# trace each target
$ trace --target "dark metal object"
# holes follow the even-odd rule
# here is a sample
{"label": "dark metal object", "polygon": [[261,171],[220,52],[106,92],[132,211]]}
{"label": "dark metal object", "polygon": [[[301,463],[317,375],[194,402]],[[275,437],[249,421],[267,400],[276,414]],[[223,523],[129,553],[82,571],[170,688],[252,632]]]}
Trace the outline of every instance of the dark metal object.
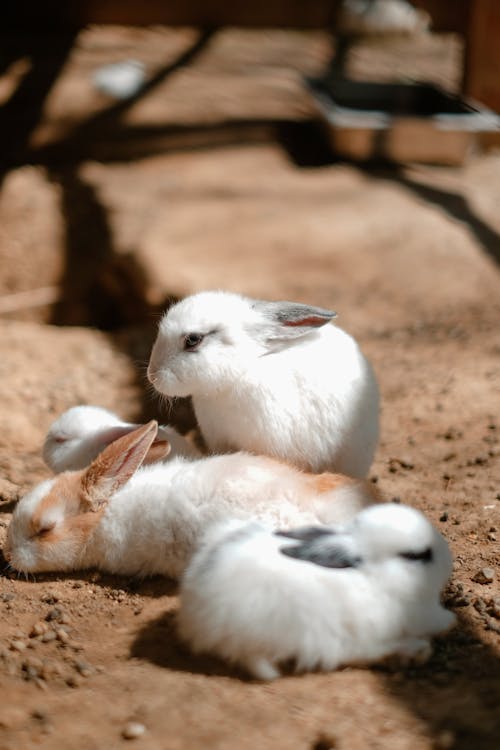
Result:
{"label": "dark metal object", "polygon": [[354,81],[344,78],[310,79],[306,82],[315,102],[320,116],[325,123],[333,150],[340,156],[358,161],[380,159],[393,162],[421,162],[460,165],[472,148],[477,134],[500,130],[500,117],[480,104],[449,93],[434,85],[420,82],[386,83]]}

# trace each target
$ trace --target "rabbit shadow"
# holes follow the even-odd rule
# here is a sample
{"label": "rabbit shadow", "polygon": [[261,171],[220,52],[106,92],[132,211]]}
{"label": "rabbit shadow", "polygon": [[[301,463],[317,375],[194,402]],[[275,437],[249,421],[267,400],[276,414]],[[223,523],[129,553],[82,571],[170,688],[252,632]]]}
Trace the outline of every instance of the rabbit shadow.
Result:
{"label": "rabbit shadow", "polygon": [[435,640],[433,656],[428,662],[407,670],[402,674],[380,674],[380,678],[386,692],[399,702],[411,706],[412,712],[426,724],[434,737],[447,737],[450,743],[445,746],[456,750],[489,750],[500,745],[500,715],[497,710],[500,703],[500,660],[497,653],[482,640],[468,617],[457,611],[457,624],[451,632]]}
{"label": "rabbit shadow", "polygon": [[225,663],[217,658],[207,655],[193,655],[179,637],[177,633],[176,622],[177,610],[164,613],[159,617],[149,622],[140,630],[130,648],[130,657],[150,662],[155,665],[173,671],[234,678],[242,682],[252,682],[251,678],[241,670]]}
{"label": "rabbit shadow", "polygon": [[163,576],[141,577],[127,577],[105,573],[93,569],[80,571],[72,571],[67,573],[53,572],[24,574],[11,568],[0,548],[0,578],[12,580],[21,583],[51,584],[65,582],[73,582],[73,588],[79,588],[85,585],[97,586],[109,593],[116,592],[123,592],[134,595],[139,595],[145,598],[156,599],[166,596],[171,597],[177,595],[178,585],[175,580]]}

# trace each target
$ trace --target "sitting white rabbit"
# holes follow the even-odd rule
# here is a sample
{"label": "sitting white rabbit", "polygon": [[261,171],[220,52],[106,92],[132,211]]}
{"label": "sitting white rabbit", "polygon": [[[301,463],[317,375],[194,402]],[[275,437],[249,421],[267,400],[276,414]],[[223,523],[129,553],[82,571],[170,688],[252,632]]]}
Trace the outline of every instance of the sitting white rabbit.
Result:
{"label": "sitting white rabbit", "polygon": [[65,472],[41,483],[19,501],[8,529],[4,555],[11,567],[23,572],[66,571],[95,567],[111,573],[147,575],[159,573],[176,578],[180,575],[209,524],[229,517],[246,518],[256,517],[273,526],[326,522],[350,518],[362,507],[375,501],[376,493],[368,482],[331,474],[311,475],[269,458],[240,453],[189,460],[183,456],[140,468],[156,438],[158,425],[153,421],[114,441],[104,449],[88,468],[79,471]]}
{"label": "sitting white rabbit", "polygon": [[336,316],[333,312],[293,302],[264,302],[221,291],[194,294],[171,307],[161,321],[148,368],[148,378],[157,391],[167,396],[192,396],[196,416],[205,441],[211,452],[248,451],[282,459],[308,471],[336,471],[362,478],[369,470],[377,443],[379,402],[377,383],[370,365],[351,336],[329,322]]}
{"label": "sitting white rabbit", "polygon": [[[89,405],[78,405],[67,410],[50,426],[44,442],[43,457],[47,465],[56,473],[85,468],[108,445],[120,437],[137,429],[139,425],[122,421],[117,415],[101,407]],[[181,455],[191,457],[200,457],[200,452],[171,426],[160,426],[156,437],[145,460],[146,463]]]}
{"label": "sitting white rabbit", "polygon": [[420,512],[409,507],[386,504],[372,506],[361,511],[352,521],[341,527],[311,527],[284,532],[270,530],[257,522],[227,521],[210,527],[199,550],[193,557],[183,577],[178,622],[180,635],[195,652],[210,652],[245,668],[253,676],[265,680],[279,677],[281,665],[293,659],[296,671],[332,670],[342,665],[371,663],[393,655],[409,658],[427,658],[430,654],[429,637],[452,627],[455,617],[440,604],[440,593],[452,571],[451,555],[445,540]]}

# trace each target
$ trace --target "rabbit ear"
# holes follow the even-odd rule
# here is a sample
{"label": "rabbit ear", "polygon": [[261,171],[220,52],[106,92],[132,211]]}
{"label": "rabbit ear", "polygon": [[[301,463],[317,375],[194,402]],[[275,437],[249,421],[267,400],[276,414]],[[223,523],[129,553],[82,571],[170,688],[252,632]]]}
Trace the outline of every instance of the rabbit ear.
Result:
{"label": "rabbit ear", "polygon": [[133,475],[142,464],[156,437],[159,425],[153,420],[146,424],[116,440],[107,447],[101,453],[84,472],[81,481],[81,493],[83,501],[94,511],[105,505],[112,495],[118,491]]}
{"label": "rabbit ear", "polygon": [[312,329],[321,327],[337,316],[336,312],[295,302],[282,301],[276,302],[256,301],[253,307],[261,316],[265,325],[266,338],[270,341],[287,341],[310,333]]}
{"label": "rabbit ear", "polygon": [[144,464],[149,464],[157,462],[163,459],[170,454],[171,450],[171,443],[167,440],[155,440],[151,446],[144,460]]}
{"label": "rabbit ear", "polygon": [[280,548],[280,552],[287,556],[297,559],[307,561],[323,567],[334,568],[350,568],[357,567],[362,561],[360,557],[349,550],[343,545],[333,540],[328,542],[319,542],[317,537],[311,541],[307,541],[295,546],[288,546]]}
{"label": "rabbit ear", "polygon": [[[171,452],[171,445],[161,427],[159,427],[157,435],[152,444],[145,459],[146,464],[154,463],[166,457]],[[121,437],[137,431],[137,429],[143,426],[139,424],[125,424],[105,429],[100,432],[97,439],[102,448],[109,445],[117,440]]]}

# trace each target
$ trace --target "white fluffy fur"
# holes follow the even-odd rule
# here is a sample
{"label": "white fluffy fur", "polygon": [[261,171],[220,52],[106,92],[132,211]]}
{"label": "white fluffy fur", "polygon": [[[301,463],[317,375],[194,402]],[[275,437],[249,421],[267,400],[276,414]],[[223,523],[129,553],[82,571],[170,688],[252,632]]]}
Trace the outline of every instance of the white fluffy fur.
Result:
{"label": "white fluffy fur", "polygon": [[[106,445],[137,428],[137,424],[127,423],[110,411],[100,407],[88,405],[79,405],[66,410],[50,427],[43,446],[43,457],[47,465],[56,473],[64,471],[81,469],[89,465]],[[174,456],[196,457],[200,455],[199,451],[173,428],[169,426],[160,426],[158,435],[170,443],[171,451],[164,460],[168,460]]]}
{"label": "white fluffy fur", "polygon": [[[195,294],[173,306],[162,319],[148,368],[148,377],[158,391],[168,396],[192,396],[196,416],[204,438],[211,452],[249,451],[283,459],[309,471],[335,471],[358,477],[365,477],[371,464],[378,439],[378,389],[372,369],[353,338],[337,327],[325,323],[335,314],[324,311],[324,319],[313,324],[308,322],[307,310],[317,310],[303,306],[305,324],[283,323],[291,303],[267,303],[220,291]],[[202,333],[206,336],[196,351],[184,351],[184,339],[189,333]],[[292,312],[302,306],[291,304]]]}
{"label": "white fluffy fur", "polygon": [[[440,593],[452,570],[450,552],[444,539],[417,510],[388,504],[365,509],[351,522],[318,541],[324,555],[347,554],[361,559],[356,567],[328,568],[307,560],[285,556],[281,550],[299,545],[298,541],[275,534],[258,523],[231,521],[216,525],[208,531],[204,543],[194,556],[183,577],[178,621],[180,633],[195,652],[211,652],[243,667],[260,680],[278,677],[281,663],[293,658],[297,670],[332,670],[341,665],[370,663],[392,655],[424,658],[430,654],[429,637],[451,627],[455,617],[440,605]],[[434,559],[426,562],[404,559],[398,555],[430,547]]]}
{"label": "white fluffy fur", "polygon": [[[92,473],[100,460],[118,446],[116,442],[103,451],[87,471],[64,473],[36,488],[20,501],[14,513],[8,532],[7,548],[4,553],[12,566],[21,571],[73,570],[94,567],[113,573],[148,575],[156,573],[176,577],[181,573],[204,531],[213,522],[229,517],[243,518],[256,517],[273,526],[284,526],[341,520],[351,517],[361,508],[375,500],[369,483],[342,478],[337,488],[325,491],[315,486],[316,478],[268,458],[239,453],[193,460],[177,457],[170,461],[140,468],[117,492],[109,492],[105,483],[99,490],[100,521],[91,509],[82,507],[81,498],[86,476]],[[50,512],[50,519],[60,519],[49,537],[34,533],[32,519],[37,512],[43,530],[45,513]],[[48,510],[40,510],[49,491],[51,496]],[[85,516],[97,523],[85,527]]]}

